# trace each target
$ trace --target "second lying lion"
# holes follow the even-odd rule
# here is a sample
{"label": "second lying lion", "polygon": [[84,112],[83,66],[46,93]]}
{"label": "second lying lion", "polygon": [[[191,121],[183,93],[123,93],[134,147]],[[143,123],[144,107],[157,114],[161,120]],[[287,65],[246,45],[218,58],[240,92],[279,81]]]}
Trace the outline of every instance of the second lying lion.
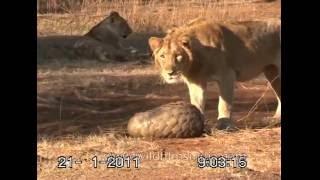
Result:
{"label": "second lying lion", "polygon": [[132,32],[132,30],[127,21],[116,12],[113,12],[103,20],[92,28],[89,32],[82,36],[56,36],[42,37],[38,38],[38,58],[48,59],[55,58],[67,58],[76,59],[81,58],[96,59],[102,61],[118,60],[121,61],[126,60],[126,56],[131,53],[120,46],[120,40],[128,37]]}

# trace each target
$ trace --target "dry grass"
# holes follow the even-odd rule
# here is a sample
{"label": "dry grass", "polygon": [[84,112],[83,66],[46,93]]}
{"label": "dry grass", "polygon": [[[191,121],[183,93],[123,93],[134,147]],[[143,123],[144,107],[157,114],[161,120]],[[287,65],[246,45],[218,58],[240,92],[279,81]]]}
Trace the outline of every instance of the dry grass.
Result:
{"label": "dry grass", "polygon": [[82,34],[89,30],[92,26],[108,15],[110,11],[118,11],[121,15],[127,19],[135,32],[142,32],[155,33],[165,31],[175,25],[181,25],[193,18],[204,16],[218,21],[225,20],[231,21],[236,20],[248,20],[266,18],[276,18],[280,17],[280,2],[264,3],[258,3],[262,0],[251,1],[253,0],[226,0],[217,2],[213,0],[202,0],[198,1],[190,0],[185,1],[181,0],[152,0],[148,1],[142,0],[124,0],[120,1],[116,0],[107,1],[95,0],[85,0],[78,10],[71,9],[63,14],[38,14],[38,35],[58,34],[71,35],[75,35]]}
{"label": "dry grass", "polygon": [[[187,178],[192,179],[280,179],[280,128],[274,129],[249,130],[232,133],[215,132],[212,136],[193,139],[157,140],[148,140],[123,137],[117,137],[112,134],[93,135],[86,137],[70,137],[57,139],[53,140],[49,139],[40,139],[38,142],[38,164],[39,179],[74,179],[104,179],[108,178],[121,179],[139,179],[149,177],[154,177],[151,179],[183,179]],[[201,169],[197,167],[197,158],[200,154],[211,155],[247,155],[248,166],[244,169],[227,167],[228,168],[207,168]],[[104,165],[100,164],[97,168],[93,168],[93,162],[91,159],[95,156],[104,161],[109,154],[127,155],[131,156],[138,155],[141,161],[137,170],[131,164],[130,168],[120,168],[116,169],[108,168]],[[82,160],[82,164],[73,164],[73,168],[61,169],[57,168],[58,163],[56,158],[62,155],[67,156],[72,155],[74,160]]]}

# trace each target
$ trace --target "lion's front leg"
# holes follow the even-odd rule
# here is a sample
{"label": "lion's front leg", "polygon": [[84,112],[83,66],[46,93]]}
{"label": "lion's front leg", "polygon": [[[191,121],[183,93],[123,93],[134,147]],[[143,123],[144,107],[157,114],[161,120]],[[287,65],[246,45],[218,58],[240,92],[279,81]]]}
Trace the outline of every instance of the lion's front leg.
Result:
{"label": "lion's front leg", "polygon": [[234,92],[234,85],[236,78],[235,72],[231,70],[228,72],[224,72],[224,74],[219,77],[218,83],[220,94],[219,98],[218,111],[218,121],[216,127],[217,129],[222,130],[234,129],[234,126],[231,118],[232,108],[232,104]]}
{"label": "lion's front leg", "polygon": [[204,113],[205,108],[206,90],[206,82],[204,81],[200,82],[196,82],[198,83],[192,82],[187,82],[188,90],[189,88],[189,93],[191,104],[195,106],[200,110],[203,115]]}

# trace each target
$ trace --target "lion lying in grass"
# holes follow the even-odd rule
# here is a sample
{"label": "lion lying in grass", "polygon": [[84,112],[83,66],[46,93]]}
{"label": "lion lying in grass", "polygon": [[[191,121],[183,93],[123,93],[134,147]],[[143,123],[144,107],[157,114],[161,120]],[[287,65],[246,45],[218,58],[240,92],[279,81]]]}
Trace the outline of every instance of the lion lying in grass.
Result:
{"label": "lion lying in grass", "polygon": [[77,59],[81,58],[94,59],[107,62],[112,60],[125,61],[128,54],[131,52],[121,47],[120,43],[120,39],[126,38],[133,32],[127,21],[116,12],[113,12],[99,23],[92,28],[89,32],[82,36],[56,36],[42,37],[38,38],[38,60],[58,58]]}

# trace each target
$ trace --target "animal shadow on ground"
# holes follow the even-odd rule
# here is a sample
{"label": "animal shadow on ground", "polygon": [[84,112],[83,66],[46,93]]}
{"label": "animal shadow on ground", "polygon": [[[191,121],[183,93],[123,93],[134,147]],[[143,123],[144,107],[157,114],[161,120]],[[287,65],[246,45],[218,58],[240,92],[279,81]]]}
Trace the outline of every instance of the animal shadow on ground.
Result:
{"label": "animal shadow on ground", "polygon": [[[83,83],[76,79],[69,79],[65,77],[61,77],[65,82],[60,85],[55,84],[54,87],[45,90],[38,91],[37,106],[37,114],[38,136],[53,137],[77,134],[82,135],[86,135],[100,133],[113,132],[124,135],[126,132],[126,126],[129,118],[138,112],[145,111],[170,102],[181,101],[189,101],[189,99],[186,86],[181,84],[173,85],[163,85],[158,79],[158,75],[133,75],[127,76],[99,75],[79,77],[83,80],[99,78],[99,82]],[[271,116],[276,106],[272,92],[268,92],[263,99],[263,101],[252,114],[249,118],[236,122],[237,127],[242,128],[262,128],[268,126],[268,123],[260,120],[264,117]],[[248,90],[239,88],[236,92],[234,111],[234,119],[239,119],[247,115],[248,111],[254,106],[257,100],[265,90],[264,89]],[[216,123],[218,94],[215,88],[211,88],[207,102],[206,119],[207,126],[211,127]],[[42,81],[43,82],[52,80],[53,85],[56,77],[53,77]],[[209,86],[216,86],[213,83]]]}
{"label": "animal shadow on ground", "polygon": [[[136,113],[148,110],[164,104],[176,101],[189,101],[188,91],[186,85],[182,84],[177,84],[173,85],[165,84],[160,80],[158,72],[154,69],[153,65],[129,62],[117,63],[108,63],[93,61],[72,61],[63,51],[58,58],[51,60],[38,62],[37,124],[38,137],[55,137],[78,134],[85,135],[100,133],[112,132],[124,135],[126,134],[126,126],[129,118]],[[268,122],[260,120],[266,117],[271,116],[276,106],[276,101],[271,89],[266,89],[266,81],[264,80],[257,83],[250,82],[245,84],[248,88],[243,88],[239,86],[235,89],[235,95],[233,115],[237,127],[241,129],[250,128],[262,128],[268,126]],[[208,95],[205,114],[206,120],[206,128],[212,127],[216,122],[218,98],[218,89],[214,82],[209,82],[208,89]],[[133,46],[141,52],[145,53],[149,52],[147,41],[150,36],[154,36],[155,34],[135,33],[122,43],[127,47]],[[46,49],[49,44],[43,44],[39,46],[38,42],[38,48]],[[255,105],[260,98],[260,101],[253,112],[248,113]],[[81,69],[81,73],[72,73],[79,71]],[[151,62],[151,57],[147,60]],[[162,36],[158,34],[155,36]]]}

